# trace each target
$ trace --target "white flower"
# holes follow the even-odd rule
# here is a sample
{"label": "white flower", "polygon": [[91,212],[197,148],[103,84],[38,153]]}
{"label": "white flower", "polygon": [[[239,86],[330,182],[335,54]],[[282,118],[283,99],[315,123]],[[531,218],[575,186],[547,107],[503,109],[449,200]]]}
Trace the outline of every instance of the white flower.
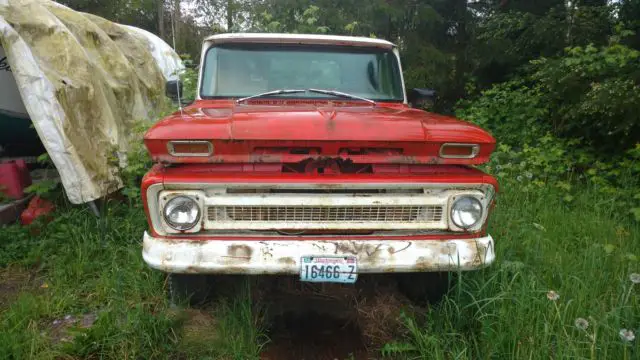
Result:
{"label": "white flower", "polygon": [[589,327],[589,323],[586,319],[582,318],[577,318],[575,321],[575,326],[580,330],[585,330]]}
{"label": "white flower", "polygon": [[631,273],[629,277],[632,283],[635,284],[640,284],[640,274],[638,273]]}
{"label": "white flower", "polygon": [[635,339],[635,335],[632,330],[622,329],[621,329],[619,333],[620,337],[623,341],[630,342],[631,342]]}
{"label": "white flower", "polygon": [[553,290],[549,290],[546,295],[549,300],[552,301],[557,301],[560,297],[560,295],[554,291]]}
{"label": "white flower", "polygon": [[534,223],[531,224],[537,229],[541,231],[546,231],[546,228],[542,225],[534,222]]}

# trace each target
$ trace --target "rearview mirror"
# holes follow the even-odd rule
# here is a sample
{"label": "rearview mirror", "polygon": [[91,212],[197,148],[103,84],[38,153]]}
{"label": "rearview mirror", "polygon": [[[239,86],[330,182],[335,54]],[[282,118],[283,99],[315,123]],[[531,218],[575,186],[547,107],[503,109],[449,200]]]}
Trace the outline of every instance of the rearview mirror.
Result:
{"label": "rearview mirror", "polygon": [[408,93],[407,99],[411,106],[415,108],[432,108],[434,104],[437,97],[437,93],[434,89],[424,88],[414,88]]}
{"label": "rearview mirror", "polygon": [[166,82],[165,89],[165,95],[171,99],[175,102],[178,102],[179,97],[183,97],[183,83],[178,80],[171,80]]}

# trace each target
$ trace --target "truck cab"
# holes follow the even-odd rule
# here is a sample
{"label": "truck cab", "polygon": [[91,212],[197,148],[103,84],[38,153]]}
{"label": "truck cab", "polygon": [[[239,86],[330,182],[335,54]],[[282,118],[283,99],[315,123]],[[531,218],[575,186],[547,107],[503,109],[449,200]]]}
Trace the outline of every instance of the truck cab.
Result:
{"label": "truck cab", "polygon": [[203,42],[197,97],[193,103],[156,123],[145,135],[144,142],[155,164],[142,181],[142,195],[150,229],[143,234],[143,258],[150,267],[172,274],[176,286],[196,293],[200,287],[186,287],[193,274],[291,274],[303,281],[353,283],[361,273],[439,273],[481,269],[495,261],[494,241],[485,228],[498,188],[496,180],[473,166],[486,162],[495,147],[494,137],[473,124],[411,107],[426,92],[420,89],[406,93],[397,46],[385,40],[356,37],[288,34],[239,34],[214,35]]}

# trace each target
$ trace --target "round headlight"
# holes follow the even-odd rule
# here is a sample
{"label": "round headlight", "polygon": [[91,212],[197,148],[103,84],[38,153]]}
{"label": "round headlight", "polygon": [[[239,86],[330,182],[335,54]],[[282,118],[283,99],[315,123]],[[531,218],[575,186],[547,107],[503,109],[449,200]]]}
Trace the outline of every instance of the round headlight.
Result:
{"label": "round headlight", "polygon": [[200,210],[196,201],[189,197],[185,196],[177,196],[167,202],[163,211],[164,218],[167,224],[174,229],[182,231],[191,229],[196,225],[200,218]]}
{"label": "round headlight", "polygon": [[464,196],[454,201],[451,210],[451,219],[456,226],[463,229],[467,229],[472,227],[478,223],[481,219],[483,214],[483,208],[481,203],[477,198],[469,196]]}

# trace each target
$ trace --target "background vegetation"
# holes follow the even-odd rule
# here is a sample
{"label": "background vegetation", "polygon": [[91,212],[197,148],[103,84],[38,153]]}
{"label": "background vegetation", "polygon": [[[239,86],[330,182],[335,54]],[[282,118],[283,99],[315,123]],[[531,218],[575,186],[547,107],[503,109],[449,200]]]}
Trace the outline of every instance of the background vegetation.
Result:
{"label": "background vegetation", "polygon": [[[268,31],[343,34],[385,38],[399,44],[408,87],[431,87],[440,93],[434,111],[456,115],[488,129],[498,139],[498,149],[485,169],[499,178],[502,189],[489,229],[497,240],[498,264],[481,272],[464,275],[441,305],[400,317],[405,330],[372,354],[390,358],[483,359],[547,359],[551,358],[640,359],[640,343],[629,334],[640,334],[640,186],[640,0],[476,0],[148,0],[121,0],[115,1],[67,0],[68,6],[156,32],[197,64],[203,36],[225,31]],[[192,313],[174,310],[164,297],[164,277],[143,265],[138,242],[145,225],[139,201],[138,179],[150,165],[142,145],[130,153],[130,166],[123,170],[127,201],[104,204],[105,217],[97,219],[87,211],[60,203],[54,222],[24,228],[14,225],[0,230],[0,358],[196,358],[257,359],[270,331],[255,307],[250,292],[245,290],[196,316],[206,326],[193,330]],[[88,328],[81,325],[86,316],[96,322]]]}
{"label": "background vegetation", "polygon": [[437,90],[439,95],[433,111],[454,114],[489,129],[499,141],[499,149],[488,169],[507,179],[517,179],[525,189],[557,187],[563,190],[565,200],[570,201],[577,195],[573,181],[587,180],[597,185],[597,191],[609,195],[621,211],[640,221],[640,192],[636,191],[640,170],[640,56],[640,0],[539,0],[374,0],[365,2],[354,0],[120,0],[112,2],[100,2],[88,0],[64,0],[69,6],[156,32],[188,57],[193,65],[199,62],[201,38],[212,33],[232,31],[323,33],[380,37],[399,44],[408,87],[429,87]]}

